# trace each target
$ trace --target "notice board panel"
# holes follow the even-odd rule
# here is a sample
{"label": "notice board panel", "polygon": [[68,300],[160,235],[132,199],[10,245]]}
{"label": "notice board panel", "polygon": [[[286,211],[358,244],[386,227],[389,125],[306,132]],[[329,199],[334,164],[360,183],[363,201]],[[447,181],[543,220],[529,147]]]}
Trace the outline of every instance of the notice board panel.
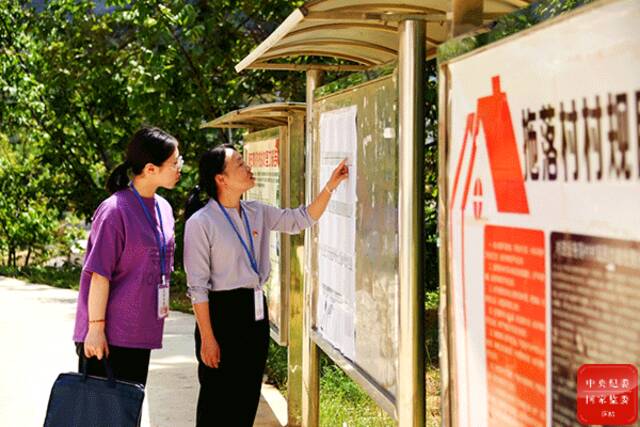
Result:
{"label": "notice board panel", "polygon": [[440,233],[446,236],[447,314],[449,383],[452,425],[480,427],[500,425],[547,426],[576,426],[576,377],[579,366],[589,363],[640,365],[640,215],[640,72],[639,2],[632,0],[598,2],[441,65],[446,122],[439,146],[445,153],[444,180],[445,221]]}
{"label": "notice board panel", "polygon": [[[256,178],[256,186],[245,193],[245,199],[254,200],[277,207],[288,207],[283,198],[283,186],[287,185],[288,175],[285,162],[288,148],[287,127],[280,126],[247,134],[244,138],[243,156]],[[271,333],[272,338],[281,345],[286,345],[288,333],[287,317],[289,290],[288,282],[290,275],[286,254],[289,241],[289,236],[273,231],[270,236],[270,250],[271,270],[270,277],[264,288],[268,304]]]}
{"label": "notice board panel", "polygon": [[312,234],[313,326],[313,339],[386,410],[394,415],[396,386],[398,331],[398,218],[397,80],[394,74],[318,99],[313,106],[313,181],[316,194],[322,189],[334,167],[345,157],[350,168],[350,177],[334,194],[326,212]]}

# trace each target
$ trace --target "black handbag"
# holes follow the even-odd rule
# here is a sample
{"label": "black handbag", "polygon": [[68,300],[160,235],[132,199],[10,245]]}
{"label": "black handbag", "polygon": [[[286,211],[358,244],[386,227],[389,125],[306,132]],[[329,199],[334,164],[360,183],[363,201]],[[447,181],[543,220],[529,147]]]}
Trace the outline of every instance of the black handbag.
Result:
{"label": "black handbag", "polygon": [[118,380],[115,379],[107,358],[103,359],[108,378],[87,375],[87,359],[83,357],[82,372],[78,373],[73,372],[60,374],[53,385],[49,400],[44,427],[137,427],[140,422],[145,391],[142,384]]}

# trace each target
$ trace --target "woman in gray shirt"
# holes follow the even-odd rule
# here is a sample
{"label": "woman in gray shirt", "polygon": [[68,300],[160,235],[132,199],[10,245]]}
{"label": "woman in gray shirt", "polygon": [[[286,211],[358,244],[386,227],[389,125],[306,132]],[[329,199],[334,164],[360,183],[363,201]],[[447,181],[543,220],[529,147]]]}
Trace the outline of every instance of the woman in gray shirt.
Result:
{"label": "woman in gray shirt", "polygon": [[[199,183],[187,202],[184,238],[184,263],[190,295],[196,318],[195,340],[200,388],[197,409],[197,427],[218,426],[251,427],[256,414],[268,349],[269,335],[268,311],[262,289],[270,274],[269,233],[274,230],[294,234],[313,225],[325,211],[332,193],[342,181],[348,177],[348,169],[343,160],[333,172],[325,187],[309,206],[295,209],[282,209],[257,202],[241,200],[243,193],[255,186],[255,178],[239,153],[229,146],[219,146],[205,153],[199,162]],[[205,205],[200,201],[199,194],[203,189],[209,198]]]}

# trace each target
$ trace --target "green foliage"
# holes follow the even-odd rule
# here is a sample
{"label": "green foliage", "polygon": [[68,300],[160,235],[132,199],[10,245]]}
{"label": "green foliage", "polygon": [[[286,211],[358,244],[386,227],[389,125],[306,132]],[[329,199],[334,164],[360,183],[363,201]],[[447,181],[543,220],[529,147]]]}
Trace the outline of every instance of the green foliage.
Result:
{"label": "green foliage", "polygon": [[452,39],[442,44],[438,48],[438,61],[443,62],[504,38],[529,28],[547,20],[592,2],[594,0],[540,0],[527,7],[518,10],[510,14],[499,17],[491,26],[491,30],[483,33],[471,36],[467,36],[463,35],[458,38]]}
{"label": "green foliage", "polygon": [[424,255],[424,271],[425,291],[438,289],[439,277],[438,222],[438,97],[437,72],[437,64],[435,60],[427,61],[425,76],[425,131],[424,164],[424,237],[425,244]]}
{"label": "green foliage", "polygon": [[43,267],[39,266],[25,267],[18,267],[4,266],[0,267],[0,275],[11,277],[18,277],[34,284],[44,284],[61,288],[72,289],[78,290],[81,271],[80,266],[66,264],[61,267]]}
{"label": "green foliage", "polygon": [[286,395],[288,372],[288,352],[287,347],[278,346],[271,338],[269,341],[269,352],[265,372],[270,383],[276,386],[280,391]]}
{"label": "green foliage", "polygon": [[[59,180],[57,204],[70,207],[86,219],[107,194],[103,188],[109,171],[122,160],[128,139],[139,126],[146,123],[162,127],[179,138],[186,163],[195,163],[202,151],[228,139],[228,133],[217,130],[199,130],[202,122],[251,103],[283,99],[301,100],[304,95],[304,79],[298,74],[270,72],[249,72],[238,76],[233,67],[259,42],[263,40],[290,11],[292,4],[285,0],[272,0],[265,2],[220,0],[204,2],[165,1],[161,3],[147,2],[109,1],[106,10],[98,10],[94,2],[87,0],[50,0],[42,10],[36,10],[16,0],[0,0],[0,99],[1,132],[30,146],[42,164],[54,167]],[[182,186],[166,195],[176,208],[182,206],[188,188]]]}
{"label": "green foliage", "polygon": [[491,31],[479,36],[479,44],[484,45],[488,44],[531,27],[547,20],[565,13],[585,4],[592,2],[594,0],[540,0],[530,6],[499,18]]}
{"label": "green foliage", "polygon": [[7,264],[15,267],[17,263],[17,252],[23,250],[27,251],[24,264],[28,265],[34,251],[44,252],[48,244],[52,243],[58,222],[59,212],[50,201],[49,190],[51,182],[49,174],[32,157],[28,157],[19,162],[12,156],[0,157],[0,191],[2,195],[0,199],[0,251],[7,254]]}
{"label": "green foliage", "polygon": [[326,356],[322,355],[321,360],[320,387],[320,426],[341,427],[346,424],[350,427],[383,427],[396,425],[392,419],[381,409],[376,405],[374,401],[339,368],[331,362]]}
{"label": "green foliage", "polygon": [[332,73],[336,75],[334,77],[329,72],[326,79],[329,83],[319,87],[314,91],[314,97],[323,97],[354,86],[386,76],[393,73],[397,67],[397,63],[390,63],[365,71],[350,73],[345,76],[341,77],[341,73]]}
{"label": "green foliage", "polygon": [[427,293],[426,291],[425,305],[425,309],[430,310],[437,310],[439,306],[440,300],[440,295],[439,291],[428,291]]}
{"label": "green foliage", "polygon": [[[320,426],[343,427],[344,423],[351,427],[394,426],[393,420],[377,406],[375,402],[322,352],[320,358]],[[282,393],[286,395],[287,370],[287,348],[278,346],[273,340],[270,340],[269,349],[269,355],[265,371],[271,383],[277,386]]]}
{"label": "green foliage", "polygon": [[187,295],[187,288],[186,275],[184,270],[175,270],[171,275],[170,309],[193,314],[193,309],[190,298]]}
{"label": "green foliage", "polygon": [[63,213],[62,219],[57,222],[57,228],[53,235],[53,240],[49,246],[49,250],[42,255],[58,255],[66,257],[66,262],[79,264],[80,259],[84,254],[84,250],[79,241],[86,239],[87,235],[84,222],[77,217],[74,213],[68,211]]}

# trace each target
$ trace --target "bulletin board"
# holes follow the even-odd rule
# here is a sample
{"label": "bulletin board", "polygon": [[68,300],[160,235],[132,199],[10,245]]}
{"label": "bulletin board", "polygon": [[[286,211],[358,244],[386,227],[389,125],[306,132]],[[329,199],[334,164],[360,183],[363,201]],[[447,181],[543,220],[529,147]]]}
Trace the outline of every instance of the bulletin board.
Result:
{"label": "bulletin board", "polygon": [[639,2],[632,0],[598,2],[441,65],[440,78],[444,124],[439,142],[443,158],[441,241],[446,245],[445,274],[440,283],[447,288],[446,314],[448,358],[445,388],[450,386],[451,425],[481,427],[501,425],[576,426],[577,372],[582,364],[640,364],[640,246],[640,73]]}
{"label": "bulletin board", "polygon": [[[256,180],[256,185],[244,194],[247,200],[254,200],[277,207],[288,207],[287,200],[282,199],[288,195],[288,191],[283,191],[288,184],[289,175],[285,172],[286,164],[286,155],[288,148],[287,127],[280,126],[247,134],[243,141],[243,156],[246,162],[251,168]],[[271,271],[269,280],[265,283],[264,288],[268,306],[271,336],[279,345],[286,345],[288,334],[287,313],[288,307],[290,270],[287,256],[282,254],[289,253],[289,236],[276,232],[272,232],[269,237]]]}
{"label": "bulletin board", "polygon": [[312,338],[326,354],[371,395],[381,407],[394,416],[398,351],[398,195],[397,76],[393,74],[317,99],[313,106],[313,181],[315,194],[322,190],[332,171],[346,157],[351,176],[333,194],[326,212],[312,232],[312,282],[313,325]]}

